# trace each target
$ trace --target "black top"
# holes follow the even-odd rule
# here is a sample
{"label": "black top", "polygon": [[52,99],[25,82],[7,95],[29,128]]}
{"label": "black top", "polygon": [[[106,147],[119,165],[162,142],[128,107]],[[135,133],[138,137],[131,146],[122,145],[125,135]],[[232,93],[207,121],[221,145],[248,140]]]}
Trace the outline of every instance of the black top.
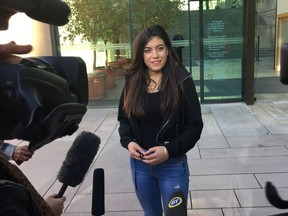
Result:
{"label": "black top", "polygon": [[160,92],[155,92],[157,93],[147,93],[146,98],[147,98],[146,113],[146,117],[142,120],[139,121],[141,141],[142,141],[141,146],[143,148],[147,150],[152,147],[157,146],[156,139],[157,133],[159,132],[163,118],[160,111]]}

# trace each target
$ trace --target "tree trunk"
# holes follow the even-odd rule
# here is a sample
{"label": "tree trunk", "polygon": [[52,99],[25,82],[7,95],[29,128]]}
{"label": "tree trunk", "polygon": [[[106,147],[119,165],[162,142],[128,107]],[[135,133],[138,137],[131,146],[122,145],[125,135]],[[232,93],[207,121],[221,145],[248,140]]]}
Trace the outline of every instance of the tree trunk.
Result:
{"label": "tree trunk", "polygon": [[96,51],[94,48],[93,53],[93,71],[96,70]]}

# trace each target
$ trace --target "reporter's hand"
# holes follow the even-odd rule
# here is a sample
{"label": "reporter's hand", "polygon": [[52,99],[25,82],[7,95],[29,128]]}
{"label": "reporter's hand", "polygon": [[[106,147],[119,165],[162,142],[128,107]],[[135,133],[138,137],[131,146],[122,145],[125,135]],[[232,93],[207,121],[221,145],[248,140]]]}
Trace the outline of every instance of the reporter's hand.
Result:
{"label": "reporter's hand", "polygon": [[151,148],[147,151],[144,153],[144,157],[143,162],[150,165],[155,165],[161,163],[165,161],[169,158],[169,155],[167,150],[166,147],[162,146],[156,146]]}
{"label": "reporter's hand", "polygon": [[26,54],[32,51],[32,46],[30,45],[18,45],[13,41],[10,42],[6,44],[0,44],[0,63],[4,63],[17,64],[22,60],[22,58],[18,56],[15,55],[20,54]]}
{"label": "reporter's hand", "polygon": [[27,161],[33,156],[34,152],[29,150],[27,145],[22,145],[24,146],[16,146],[13,153],[12,158],[12,159],[16,160]]}
{"label": "reporter's hand", "polygon": [[55,216],[60,216],[62,214],[64,207],[64,203],[66,199],[66,197],[56,198],[54,198],[58,195],[57,194],[53,194],[45,198],[45,200],[52,210]]}
{"label": "reporter's hand", "polygon": [[128,145],[128,150],[130,154],[130,156],[138,160],[142,160],[143,157],[145,152],[136,142],[130,142]]}

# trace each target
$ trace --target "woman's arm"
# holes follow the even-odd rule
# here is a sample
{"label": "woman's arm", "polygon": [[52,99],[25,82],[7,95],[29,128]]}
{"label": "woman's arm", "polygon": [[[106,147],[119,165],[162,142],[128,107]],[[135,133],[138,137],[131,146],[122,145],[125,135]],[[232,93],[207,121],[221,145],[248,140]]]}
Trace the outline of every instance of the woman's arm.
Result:
{"label": "woman's arm", "polygon": [[170,141],[165,146],[169,153],[170,157],[177,156],[184,154],[194,147],[199,139],[202,132],[203,126],[200,103],[198,97],[194,83],[192,78],[184,81],[183,85],[184,89],[184,92],[180,102],[181,104],[180,116],[179,132],[175,137],[175,138]]}
{"label": "woman's arm", "polygon": [[118,109],[118,116],[119,126],[118,130],[120,137],[120,142],[123,147],[127,149],[128,149],[128,144],[133,141],[135,141],[130,125],[128,118],[124,110],[123,111],[124,95],[124,88],[123,90],[120,99]]}

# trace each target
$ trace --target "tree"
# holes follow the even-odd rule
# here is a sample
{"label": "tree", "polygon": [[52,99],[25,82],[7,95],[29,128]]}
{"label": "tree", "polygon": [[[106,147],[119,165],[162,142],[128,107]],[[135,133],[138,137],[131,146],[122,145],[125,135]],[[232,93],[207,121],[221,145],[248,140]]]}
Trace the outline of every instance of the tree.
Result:
{"label": "tree", "polygon": [[183,14],[180,9],[183,6],[184,2],[183,0],[132,0],[132,18],[134,25],[134,31],[137,32],[140,30],[155,24],[158,24],[162,26],[167,30],[178,27],[180,23],[177,23],[181,20],[180,18]]}
{"label": "tree", "polygon": [[180,0],[66,0],[67,4],[70,6],[72,14],[69,23],[64,26],[65,32],[61,35],[65,41],[66,40],[73,42],[77,35],[83,41],[88,41],[94,49],[93,56],[94,54],[93,69],[96,69],[96,46],[97,42],[102,41],[106,44],[109,43],[129,42],[129,4],[127,3],[131,2],[132,15],[133,29],[134,32],[156,23],[162,25],[165,29],[175,25],[175,18],[181,16],[180,5],[182,4]]}
{"label": "tree", "polygon": [[[96,67],[96,51],[95,47],[98,41],[102,40],[105,44],[108,42],[117,42],[124,33],[128,31],[128,27],[126,27],[128,22],[128,14],[123,11],[126,10],[127,12],[127,0],[65,0],[70,7],[72,12],[69,23],[64,26],[65,32],[62,36],[65,42],[67,40],[73,43],[76,36],[80,37],[82,41],[86,41],[90,43],[94,47],[93,52],[94,57],[93,64],[93,69],[97,68]],[[125,2],[126,4],[126,9],[125,6]]]}

